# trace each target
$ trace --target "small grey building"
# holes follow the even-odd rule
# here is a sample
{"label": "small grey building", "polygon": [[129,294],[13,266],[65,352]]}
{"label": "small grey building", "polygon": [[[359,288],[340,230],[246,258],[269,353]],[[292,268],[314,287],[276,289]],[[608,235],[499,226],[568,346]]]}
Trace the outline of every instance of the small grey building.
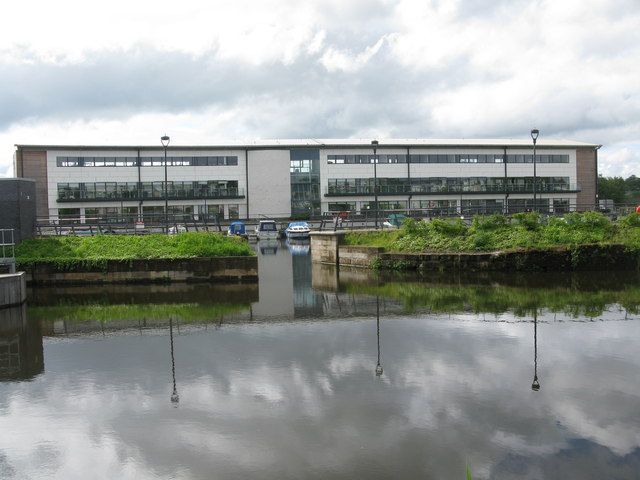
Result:
{"label": "small grey building", "polygon": [[0,178],[0,229],[14,229],[14,241],[18,243],[23,239],[33,237],[36,224],[36,184],[35,180],[20,178]]}

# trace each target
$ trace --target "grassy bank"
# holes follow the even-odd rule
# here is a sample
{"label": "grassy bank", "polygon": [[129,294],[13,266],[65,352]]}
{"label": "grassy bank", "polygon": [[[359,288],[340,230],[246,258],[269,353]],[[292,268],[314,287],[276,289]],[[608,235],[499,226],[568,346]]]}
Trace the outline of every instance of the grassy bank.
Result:
{"label": "grassy bank", "polygon": [[109,260],[150,259],[174,259],[199,257],[250,256],[255,254],[246,241],[233,237],[227,237],[220,234],[200,232],[202,233],[183,233],[176,235],[153,234],[136,236],[124,235],[100,235],[83,237],[69,236],[48,237],[25,240],[16,249],[16,259],[18,266],[23,268],[38,262],[54,262],[58,264],[68,265],[80,262],[86,264],[103,262]]}
{"label": "grassy bank", "polygon": [[497,215],[475,217],[469,226],[462,219],[423,221],[407,219],[400,229],[381,232],[355,232],[346,235],[345,240],[346,245],[363,245],[383,247],[390,252],[405,252],[409,253],[430,252],[469,252],[523,249],[538,249],[589,244],[623,244],[635,250],[640,250],[640,216],[635,213],[614,222],[610,221],[606,216],[595,212],[569,213],[563,217],[543,217],[535,213],[522,213],[511,216]]}

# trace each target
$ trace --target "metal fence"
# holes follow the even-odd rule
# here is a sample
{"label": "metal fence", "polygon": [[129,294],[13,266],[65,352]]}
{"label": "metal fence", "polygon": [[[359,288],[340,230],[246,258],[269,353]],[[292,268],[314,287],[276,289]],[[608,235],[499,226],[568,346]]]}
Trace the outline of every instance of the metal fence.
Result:
{"label": "metal fence", "polygon": [[0,229],[0,245],[1,249],[0,266],[2,267],[2,271],[8,271],[10,273],[15,273],[15,246],[14,229]]}
{"label": "metal fence", "polygon": [[[347,229],[370,228],[388,223],[397,223],[398,215],[417,219],[458,218],[469,220],[478,215],[502,214],[507,215],[524,212],[536,211],[540,214],[558,216],[577,211],[600,211],[613,219],[636,210],[634,205],[623,205],[604,210],[594,208],[594,204],[576,205],[550,206],[548,202],[535,208],[533,202],[523,205],[467,205],[446,207],[399,209],[370,209],[358,211],[331,211],[318,216],[290,216],[286,214],[272,216],[284,229],[290,220],[304,220],[309,222],[313,228],[326,229]],[[36,235],[76,235],[121,234],[176,233],[187,231],[197,231],[220,232],[225,231],[231,222],[241,220],[248,226],[255,225],[265,217],[248,219],[244,218],[224,219],[221,215],[209,214],[175,213],[155,213],[142,216],[115,214],[96,217],[63,216],[38,218],[36,224]]]}

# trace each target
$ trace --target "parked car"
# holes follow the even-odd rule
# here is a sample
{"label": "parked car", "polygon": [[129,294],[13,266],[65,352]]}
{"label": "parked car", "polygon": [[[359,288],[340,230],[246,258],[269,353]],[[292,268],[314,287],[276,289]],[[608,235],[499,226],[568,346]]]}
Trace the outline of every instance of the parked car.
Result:
{"label": "parked car", "polygon": [[407,217],[403,214],[399,213],[391,213],[388,217],[383,223],[383,227],[390,228],[399,228]]}
{"label": "parked car", "polygon": [[169,228],[168,233],[171,235],[187,232],[187,228],[183,225],[179,224],[173,226]]}

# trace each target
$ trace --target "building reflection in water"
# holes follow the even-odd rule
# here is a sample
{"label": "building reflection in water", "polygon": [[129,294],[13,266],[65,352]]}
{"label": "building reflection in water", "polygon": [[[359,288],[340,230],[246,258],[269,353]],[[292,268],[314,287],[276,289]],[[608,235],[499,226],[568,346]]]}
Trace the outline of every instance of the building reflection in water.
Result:
{"label": "building reflection in water", "polygon": [[7,380],[29,380],[44,371],[43,346],[43,338],[39,323],[35,321],[29,321],[26,314],[26,303],[21,306],[0,310],[0,381]]}
{"label": "building reflection in water", "polygon": [[534,376],[533,381],[531,387],[533,391],[538,391],[540,388],[540,384],[538,379],[537,370],[537,307],[534,311],[534,351]]}
{"label": "building reflection in water", "polygon": [[[292,251],[292,265],[293,303],[293,314],[294,318],[306,318],[310,317],[315,318],[324,316],[325,312],[325,308],[323,298],[323,293],[313,289],[312,284],[312,265],[307,249],[307,254],[303,254],[299,250],[295,255]],[[291,252],[292,245],[288,245]]]}
{"label": "building reflection in water", "polygon": [[179,402],[179,396],[177,391],[175,369],[174,341],[173,334],[173,320],[170,316],[169,322],[170,338],[170,342],[171,364],[172,372],[173,390],[170,399],[173,405],[177,406]]}

